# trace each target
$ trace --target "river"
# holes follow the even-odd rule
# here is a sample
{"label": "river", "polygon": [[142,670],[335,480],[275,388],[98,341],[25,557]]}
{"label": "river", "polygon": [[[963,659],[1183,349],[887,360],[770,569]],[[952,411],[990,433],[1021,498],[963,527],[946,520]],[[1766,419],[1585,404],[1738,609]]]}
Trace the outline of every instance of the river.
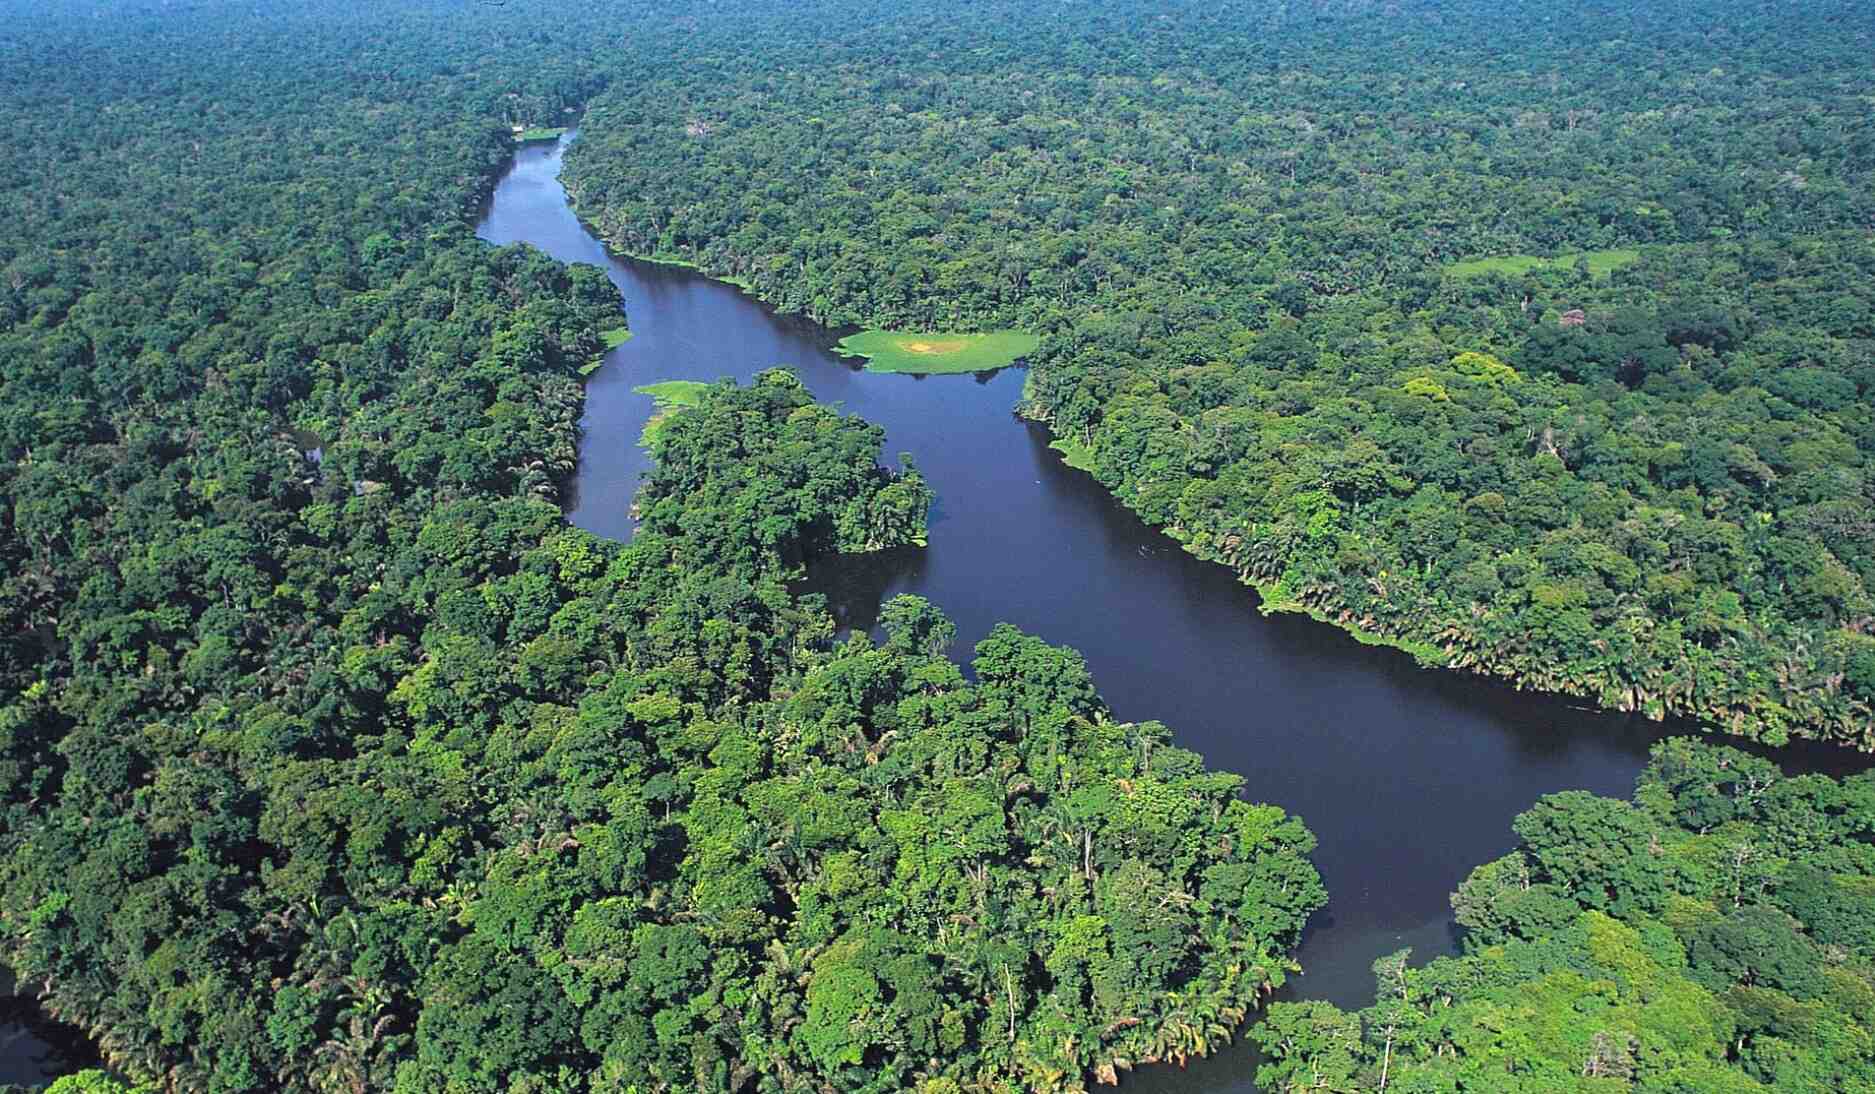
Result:
{"label": "river", "polygon": [[12,1087],[31,1088],[84,1068],[100,1066],[102,1062],[97,1047],[80,1031],[57,1021],[43,1011],[34,995],[20,993],[11,971],[0,967],[0,1090]]}
{"label": "river", "polygon": [[[773,312],[736,289],[691,271],[611,256],[571,211],[556,176],[568,138],[522,148],[495,190],[477,234],[493,243],[528,242],[560,260],[600,265],[619,288],[633,334],[588,381],[580,464],[570,520],[600,535],[630,538],[629,505],[648,458],[636,442],[653,404],[631,388],[662,379],[745,379],[776,364],[794,368],[815,395],[885,427],[887,461],[908,450],[937,494],[928,547],[817,565],[808,586],[827,595],[843,623],[869,628],[882,598],[905,591],[928,597],[957,623],[961,657],[1000,620],[1083,653],[1111,710],[1126,720],[1159,719],[1212,766],[1245,775],[1250,796],[1298,813],[1321,840],[1315,859],[1332,899],[1311,924],[1298,957],[1306,972],[1278,998],[1317,998],[1352,1007],[1372,1000],[1371,962],[1405,945],[1421,959],[1452,951],[1447,897],[1472,867],[1512,848],[1511,819],[1545,793],[1577,788],[1625,798],[1662,728],[1645,720],[1596,712],[1455,673],[1419,669],[1404,653],[1362,645],[1330,627],[1294,616],[1262,617],[1254,594],[1223,567],[1196,560],[1114,501],[1090,476],[1067,468],[1046,446],[1046,433],[1013,417],[1023,372],[921,378],[863,372],[829,350],[841,333]],[[1126,1081],[1128,1091],[1252,1092],[1253,1050],[1241,1044],[1187,1069],[1147,1068]],[[1859,756],[1809,747],[1779,754],[1789,767],[1840,772],[1865,766]]]}

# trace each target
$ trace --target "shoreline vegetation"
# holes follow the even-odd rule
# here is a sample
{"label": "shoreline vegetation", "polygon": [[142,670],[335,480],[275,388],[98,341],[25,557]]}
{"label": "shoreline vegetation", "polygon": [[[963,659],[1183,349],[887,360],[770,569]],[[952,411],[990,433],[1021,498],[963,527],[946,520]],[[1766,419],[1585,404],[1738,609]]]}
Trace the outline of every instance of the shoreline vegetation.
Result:
{"label": "shoreline vegetation", "polygon": [[630,340],[633,332],[627,327],[620,327],[599,332],[603,350],[579,369],[581,377],[588,377],[600,369],[604,364],[610,352]]}
{"label": "shoreline vegetation", "polygon": [[[1308,604],[1295,598],[1293,592],[1280,581],[1256,581],[1238,574],[1239,582],[1254,591],[1258,599],[1257,609],[1261,615],[1297,614],[1342,631],[1363,645],[1395,649],[1410,655],[1423,668],[1453,668],[1446,652],[1429,643],[1370,630],[1351,618],[1350,612],[1333,613],[1331,609]],[[1049,441],[1048,448],[1060,455],[1062,464],[1096,477],[1096,456],[1093,449],[1071,437],[1059,436]],[[1219,563],[1220,559],[1207,556],[1168,527],[1156,528],[1179,544],[1182,549],[1206,562]]]}
{"label": "shoreline vegetation", "polygon": [[916,333],[868,330],[841,338],[835,350],[844,357],[865,359],[868,371],[922,375],[948,375],[992,371],[1013,365],[1038,350],[1041,338],[1023,331],[1004,330],[975,333]]}
{"label": "shoreline vegetation", "polygon": [[635,393],[651,397],[655,404],[654,414],[646,423],[640,434],[639,445],[651,449],[659,435],[672,418],[681,411],[701,405],[711,385],[699,381],[669,380],[642,385],[632,388]]}
{"label": "shoreline vegetation", "polygon": [[[1097,450],[1070,437],[1055,437],[1049,445],[1067,465],[1094,476],[1114,498],[1196,558],[1232,568],[1240,583],[1255,591],[1260,615],[1297,614],[1340,630],[1364,645],[1396,649],[1412,657],[1422,668],[1450,670],[1507,683],[1516,689],[1585,700],[1611,713],[1638,715],[1656,723],[1681,718],[1701,727],[1780,746],[1793,738],[1811,738],[1869,752],[1866,725],[1863,737],[1833,733],[1801,732],[1787,707],[1754,710],[1708,708],[1698,704],[1704,695],[1670,695],[1635,684],[1616,686],[1572,671],[1568,664],[1518,665],[1477,650],[1473,637],[1452,620],[1430,618],[1416,629],[1422,617],[1384,604],[1370,604],[1363,610],[1341,596],[1338,587],[1302,573],[1299,566],[1288,566],[1265,577],[1253,572],[1244,561],[1255,549],[1247,535],[1216,538],[1191,532],[1175,523],[1156,523],[1099,474]],[[1026,401],[1018,414],[1048,426],[1052,434],[1056,426]],[[1842,714],[1846,727],[1855,713]]]}
{"label": "shoreline vegetation", "polygon": [[[1651,719],[1681,717],[1774,746],[1799,736],[1875,748],[1875,560],[1866,508],[1875,486],[1875,403],[1866,159],[1834,138],[1806,145],[1753,111],[1758,86],[1734,73],[1699,89],[1659,87],[1639,43],[1679,33],[1655,11],[1627,9],[1613,55],[1548,21],[1492,30],[1511,57],[1595,72],[1568,111],[1509,71],[1469,73],[1461,103],[1440,83],[1400,84],[1394,41],[1337,24],[1299,36],[1295,45],[1356,100],[1385,105],[1386,124],[1355,123],[1330,142],[1302,84],[1270,81],[1245,52],[1179,33],[1167,55],[1210,61],[1203,86],[1168,77],[1115,108],[1075,66],[1070,43],[1036,27],[965,82],[925,59],[901,58],[887,87],[857,73],[829,81],[771,64],[700,87],[679,75],[606,90],[565,166],[569,192],[610,237],[748,277],[769,305],[847,331],[1035,330],[1048,336],[1029,359],[1024,415],[1049,424],[1059,451],[1145,520],[1289,606],[1425,660]],[[1783,90],[1791,106],[1848,126],[1865,111],[1843,78],[1866,67],[1844,42],[1762,16],[1754,42],[1815,51],[1816,64]],[[1248,112],[1289,122],[1306,148],[1215,120]],[[1686,153],[1686,131],[1740,154],[1724,168]],[[1676,179],[1670,205],[1640,194],[1635,178]],[[1661,105],[1639,128],[1612,124],[1630,102]],[[1771,72],[1774,50],[1752,47],[1739,71]],[[1685,36],[1669,52],[1693,65],[1710,44]],[[1426,122],[1451,108],[1465,125]]]}
{"label": "shoreline vegetation", "polygon": [[[1404,948],[1376,960],[1373,1002],[1348,1011],[1321,1001],[1274,1003],[1250,1034],[1266,1051],[1255,1078],[1264,1091],[1377,1090],[1392,1079],[1400,1090],[1868,1090],[1875,1066],[1867,1047],[1865,999],[1875,968],[1875,869],[1855,850],[1866,837],[1867,816],[1839,803],[1867,799],[1870,776],[1785,775],[1765,757],[1680,736],[1657,743],[1630,799],[1567,790],[1541,798],[1513,822],[1514,850],[1475,867],[1449,898],[1462,952],[1421,964]],[[1673,1079],[1666,1084],[1626,1081],[1642,1067]],[[1494,1082],[1503,1075],[1545,1077],[1520,1086]]]}
{"label": "shoreline vegetation", "polygon": [[700,274],[708,279],[728,284],[750,295],[760,297],[752,283],[746,279],[735,275],[714,273],[697,262],[679,255],[667,253],[638,253],[616,249],[615,245],[609,242],[608,247],[621,256],[637,261],[686,269]]}
{"label": "shoreline vegetation", "polygon": [[750,279],[739,275],[714,271],[693,259],[674,252],[636,249],[603,228],[600,222],[586,215],[577,180],[563,174],[560,179],[570,207],[581,224],[613,257],[655,265],[668,266],[692,271],[710,280],[729,285],[771,307],[777,307],[779,302],[760,290]]}
{"label": "shoreline vegetation", "polygon": [[1061,455],[1063,464],[1069,467],[1092,475],[1094,468],[1093,454],[1091,449],[1070,437],[1063,436],[1052,439],[1047,447]]}

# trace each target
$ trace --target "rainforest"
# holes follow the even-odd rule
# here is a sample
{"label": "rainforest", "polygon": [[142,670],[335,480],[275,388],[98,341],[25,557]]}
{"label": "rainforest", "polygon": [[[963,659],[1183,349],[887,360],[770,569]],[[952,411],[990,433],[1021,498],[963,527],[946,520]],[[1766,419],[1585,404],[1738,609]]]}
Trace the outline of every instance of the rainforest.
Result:
{"label": "rainforest", "polygon": [[1875,14],[1853,2],[1272,3],[727,2],[564,6],[544,0],[0,3],[7,145],[0,152],[0,885],[0,1090],[417,1092],[926,1091],[1844,1091],[1875,1081],[1875,228]]}

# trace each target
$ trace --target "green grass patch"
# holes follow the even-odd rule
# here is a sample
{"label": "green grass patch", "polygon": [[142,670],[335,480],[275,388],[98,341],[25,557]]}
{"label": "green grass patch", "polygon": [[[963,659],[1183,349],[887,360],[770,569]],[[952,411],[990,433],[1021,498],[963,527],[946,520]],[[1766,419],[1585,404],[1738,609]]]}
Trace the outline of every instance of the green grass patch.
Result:
{"label": "green grass patch", "polygon": [[642,430],[639,443],[649,448],[654,442],[662,426],[673,416],[686,408],[700,405],[710,385],[695,381],[672,380],[634,387],[633,392],[651,396],[656,404],[656,411]]}
{"label": "green grass patch", "polygon": [[1061,454],[1065,465],[1071,468],[1092,474],[1095,469],[1095,458],[1092,449],[1071,438],[1065,437],[1051,441],[1049,448]]}
{"label": "green grass patch", "polygon": [[655,264],[673,266],[702,272],[702,267],[694,261],[673,253],[660,252],[645,254],[633,254],[628,256],[638,260]]}
{"label": "green grass patch", "polygon": [[1516,255],[1475,259],[1454,263],[1446,267],[1447,272],[1463,279],[1496,273],[1516,277],[1541,269],[1560,269],[1573,268],[1579,260],[1586,259],[1591,275],[1597,278],[1606,277],[1614,271],[1638,262],[1642,256],[1636,249],[1613,249],[1561,255],[1552,258],[1530,255]]}
{"label": "green grass patch", "polygon": [[600,335],[604,347],[601,353],[579,368],[580,376],[590,376],[603,366],[607,354],[633,337],[629,328],[621,327],[612,330],[602,331]]}
{"label": "green grass patch", "polygon": [[837,348],[843,356],[867,358],[867,368],[872,371],[923,374],[952,374],[977,372],[1002,368],[1033,352],[1041,344],[1038,336],[1018,331],[999,331],[976,334],[917,334],[872,330],[842,338]]}
{"label": "green grass patch", "polygon": [[696,270],[700,275],[704,268],[680,255],[674,255],[668,251],[653,251],[647,255],[627,255],[644,263],[650,263],[657,266],[678,266],[687,270]]}
{"label": "green grass patch", "polygon": [[531,127],[522,131],[516,136],[516,140],[521,143],[556,140],[569,131],[569,127]]}

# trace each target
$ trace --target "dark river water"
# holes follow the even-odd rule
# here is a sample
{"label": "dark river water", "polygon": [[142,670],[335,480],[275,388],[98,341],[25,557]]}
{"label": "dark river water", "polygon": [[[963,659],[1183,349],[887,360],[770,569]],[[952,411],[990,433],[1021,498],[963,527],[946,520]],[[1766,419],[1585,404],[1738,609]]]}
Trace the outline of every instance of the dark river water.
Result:
{"label": "dark river water", "polygon": [[[1013,418],[1024,375],[1018,368],[979,376],[914,377],[863,372],[829,351],[838,334],[812,323],[777,315],[734,288],[682,269],[611,257],[571,212],[558,182],[563,143],[524,148],[499,184],[478,234],[494,243],[529,242],[558,259],[599,264],[619,288],[633,334],[589,380],[573,523],[622,540],[632,533],[628,509],[647,456],[636,442],[653,404],[631,388],[664,379],[743,379],[774,365],[794,368],[814,394],[885,427],[887,461],[908,450],[937,493],[928,547],[817,566],[808,585],[827,595],[844,623],[869,628],[882,597],[908,591],[930,598],[957,622],[960,657],[999,620],[1082,651],[1112,711],[1126,720],[1160,719],[1212,765],[1247,777],[1249,794],[1300,815],[1321,841],[1315,857],[1332,902],[1312,923],[1298,958],[1306,971],[1280,997],[1326,999],[1348,1007],[1372,1000],[1371,962],[1405,945],[1423,959],[1452,950],[1447,897],[1472,867],[1511,849],[1511,819],[1545,793],[1574,787],[1625,798],[1662,728],[1643,720],[1597,713],[1453,673],[1420,670],[1402,653],[1360,645],[1336,630],[1298,617],[1259,615],[1255,595],[1222,567],[1196,560],[1113,501],[1091,477],[1061,465],[1041,430]],[[1254,1051],[1241,1044],[1187,1069],[1148,1068],[1127,1080],[1127,1090],[1253,1091]],[[1838,771],[1863,766],[1847,754],[1815,749],[1779,755],[1789,766]]]}
{"label": "dark river water", "polygon": [[102,1064],[97,1048],[78,1030],[53,1020],[40,1009],[38,1002],[31,994],[16,994],[18,987],[10,971],[0,968],[0,1090],[15,1085],[31,1088],[72,1072]]}

